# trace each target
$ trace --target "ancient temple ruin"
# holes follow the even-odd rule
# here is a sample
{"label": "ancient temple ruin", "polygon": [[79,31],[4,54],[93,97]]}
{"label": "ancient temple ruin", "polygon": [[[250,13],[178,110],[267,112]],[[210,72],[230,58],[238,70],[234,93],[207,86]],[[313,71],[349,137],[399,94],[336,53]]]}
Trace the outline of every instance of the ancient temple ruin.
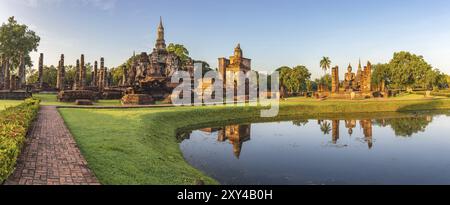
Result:
{"label": "ancient temple ruin", "polygon": [[[228,79],[229,78],[228,74],[236,74],[240,72],[246,75],[247,73],[251,71],[251,59],[244,58],[243,51],[239,43],[234,50],[234,55],[229,57],[229,59],[223,57],[218,59],[218,68],[224,87],[224,91],[230,92],[234,92],[234,101],[238,101],[240,97],[244,97],[245,101],[249,100],[249,95],[250,89],[257,89],[254,84],[250,84],[248,80],[244,78],[245,82],[238,82],[241,80],[240,78]],[[245,86],[245,92],[244,96],[239,96],[237,90],[238,86]]]}
{"label": "ancient temple ruin", "polygon": [[93,70],[91,72],[91,80],[92,81],[88,82],[87,74],[87,70],[85,62],[85,57],[82,53],[81,58],[76,61],[75,73],[73,85],[68,85],[65,81],[65,76],[64,55],[61,55],[61,58],[59,62],[57,78],[58,100],[64,102],[74,102],[78,100],[83,100],[96,101],[99,99],[120,99],[123,95],[123,90],[119,88],[114,88],[109,86],[111,79],[111,74],[105,66],[104,57],[100,58],[100,69],[98,69],[98,63],[99,62],[95,61]]}
{"label": "ancient temple ruin", "polygon": [[5,99],[22,100],[26,98],[31,97],[31,92],[27,89],[26,84],[26,72],[25,57],[22,53],[19,58],[19,64],[15,69],[11,60],[4,55],[0,56],[0,99]]}
{"label": "ancient temple ruin", "polygon": [[161,18],[157,31],[157,38],[155,47],[151,53],[142,52],[132,63],[131,67],[124,68],[124,74],[122,82],[123,86],[128,88],[122,102],[125,104],[148,104],[153,102],[156,100],[165,100],[169,101],[170,95],[174,88],[179,84],[171,84],[171,76],[177,71],[181,70],[190,72],[192,75],[194,68],[194,61],[190,58],[183,62],[175,53],[167,51],[164,35],[164,28],[162,20]]}
{"label": "ancient temple ruin", "polygon": [[369,98],[374,97],[374,94],[372,86],[372,66],[370,62],[367,62],[367,66],[364,66],[364,70],[359,61],[358,71],[354,74],[351,64],[347,67],[347,71],[344,76],[344,80],[342,81],[339,80],[339,67],[337,66],[333,67],[331,75],[332,81],[331,92],[330,97],[335,98],[344,98],[348,99],[363,98]]}
{"label": "ancient temple ruin", "polygon": [[229,58],[230,59],[224,58],[219,58],[218,65],[219,72],[225,85],[235,83],[233,82],[228,82],[227,79],[227,72],[231,72],[235,73],[238,72],[242,72],[245,74],[250,71],[251,71],[251,59],[244,58],[243,56],[243,52],[240,46],[240,44],[238,44],[235,49],[234,51],[234,55]]}

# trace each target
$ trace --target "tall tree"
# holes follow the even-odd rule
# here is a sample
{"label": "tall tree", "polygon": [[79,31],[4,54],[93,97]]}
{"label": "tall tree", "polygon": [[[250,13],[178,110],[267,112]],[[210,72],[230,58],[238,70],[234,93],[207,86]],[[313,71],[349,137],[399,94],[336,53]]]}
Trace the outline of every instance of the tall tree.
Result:
{"label": "tall tree", "polygon": [[316,88],[319,85],[324,85],[328,87],[329,88],[331,88],[332,84],[332,79],[330,74],[327,74],[319,79],[315,79]]}
{"label": "tall tree", "polygon": [[329,57],[325,57],[325,55],[320,62],[320,66],[326,75],[327,70],[330,69],[331,65],[331,61]]}
{"label": "tall tree", "polygon": [[393,59],[390,61],[389,66],[391,70],[392,74],[392,82],[396,87],[401,88],[427,87],[426,86],[430,80],[429,78],[432,77],[429,73],[432,69],[432,66],[426,62],[422,56],[416,55],[408,52],[402,51],[400,52],[394,53]]}
{"label": "tall tree", "polygon": [[26,66],[32,66],[31,57],[30,59],[29,53],[33,51],[37,51],[37,47],[39,46],[40,38],[36,33],[28,28],[28,26],[18,23],[13,16],[8,19],[7,23],[3,23],[0,29],[0,54],[2,54],[7,58],[11,59],[12,63],[12,69],[18,67],[20,60],[21,55],[24,55],[25,61]]}
{"label": "tall tree", "polygon": [[308,67],[306,67],[302,65],[298,65],[292,69],[290,77],[292,84],[292,91],[297,93],[302,91],[306,91],[308,90],[307,86],[307,82],[311,81],[310,80],[311,74],[307,68]]}
{"label": "tall tree", "polygon": [[288,82],[289,75],[292,69],[290,67],[286,66],[283,66],[275,70],[278,72],[279,72],[280,83],[280,87],[282,87],[286,90]]}
{"label": "tall tree", "polygon": [[307,90],[307,83],[310,79],[311,74],[308,69],[304,66],[302,65],[298,65],[297,67],[291,68],[287,66],[283,66],[275,70],[280,73],[280,85],[283,89],[289,93],[296,93]]}
{"label": "tall tree", "polygon": [[373,83],[379,86],[384,80],[385,85],[387,86],[391,83],[391,79],[392,73],[390,68],[388,64],[375,64],[377,65],[373,65],[372,80]]}

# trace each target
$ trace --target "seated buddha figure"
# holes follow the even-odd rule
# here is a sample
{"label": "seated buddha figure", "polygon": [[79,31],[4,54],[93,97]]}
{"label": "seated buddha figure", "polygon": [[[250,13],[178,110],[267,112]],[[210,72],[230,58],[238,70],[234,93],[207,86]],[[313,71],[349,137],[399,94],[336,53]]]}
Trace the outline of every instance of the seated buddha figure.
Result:
{"label": "seated buddha figure", "polygon": [[345,91],[352,91],[353,86],[355,79],[355,73],[352,72],[352,67],[349,63],[349,65],[346,75],[345,73],[344,85]]}

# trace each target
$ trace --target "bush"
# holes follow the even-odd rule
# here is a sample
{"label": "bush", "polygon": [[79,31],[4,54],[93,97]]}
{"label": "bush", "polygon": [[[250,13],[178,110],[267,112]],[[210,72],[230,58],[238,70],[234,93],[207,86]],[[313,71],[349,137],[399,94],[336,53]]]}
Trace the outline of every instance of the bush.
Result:
{"label": "bush", "polygon": [[25,140],[27,132],[33,121],[36,117],[39,109],[39,105],[40,101],[36,99],[26,99],[25,102],[15,107],[12,107],[0,112],[0,183],[7,179],[8,176],[13,172],[16,162],[21,150]]}

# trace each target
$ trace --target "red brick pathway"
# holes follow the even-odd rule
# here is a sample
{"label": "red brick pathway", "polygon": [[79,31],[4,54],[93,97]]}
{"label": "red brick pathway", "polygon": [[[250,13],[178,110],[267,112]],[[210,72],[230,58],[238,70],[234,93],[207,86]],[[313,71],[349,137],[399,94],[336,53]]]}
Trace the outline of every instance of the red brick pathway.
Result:
{"label": "red brick pathway", "polygon": [[18,160],[15,171],[5,183],[7,185],[98,185],[99,183],[95,176],[87,166],[87,162],[81,154],[71,134],[65,125],[55,106],[42,106],[39,112],[38,118],[31,129],[23,150]]}

